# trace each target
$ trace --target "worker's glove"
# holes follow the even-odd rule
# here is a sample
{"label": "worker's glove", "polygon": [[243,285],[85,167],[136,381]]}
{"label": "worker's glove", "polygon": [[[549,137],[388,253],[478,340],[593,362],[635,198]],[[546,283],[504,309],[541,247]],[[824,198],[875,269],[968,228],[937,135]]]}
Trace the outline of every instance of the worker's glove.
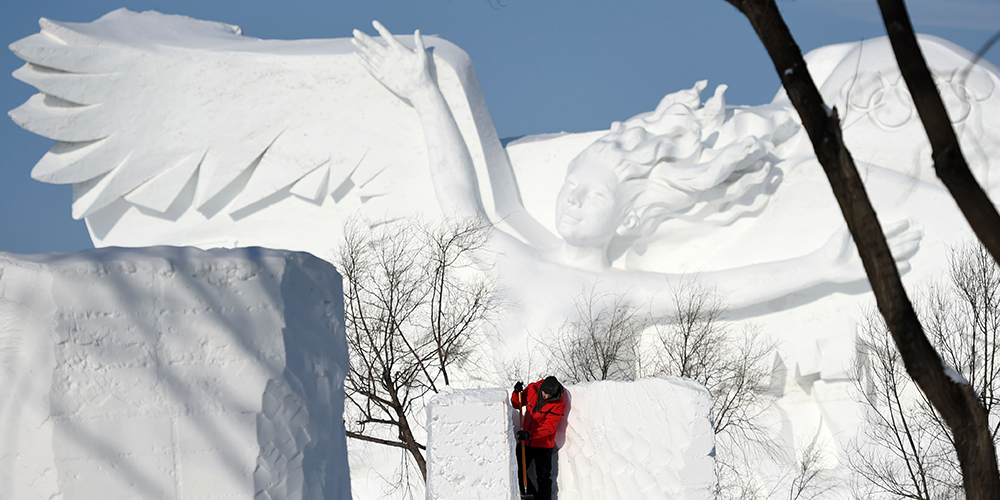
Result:
{"label": "worker's glove", "polygon": [[523,382],[519,381],[514,385],[514,391],[515,393],[519,393],[523,391],[524,387]]}
{"label": "worker's glove", "polygon": [[530,439],[531,438],[531,434],[524,430],[521,430],[516,433],[517,440],[521,441],[525,441]]}

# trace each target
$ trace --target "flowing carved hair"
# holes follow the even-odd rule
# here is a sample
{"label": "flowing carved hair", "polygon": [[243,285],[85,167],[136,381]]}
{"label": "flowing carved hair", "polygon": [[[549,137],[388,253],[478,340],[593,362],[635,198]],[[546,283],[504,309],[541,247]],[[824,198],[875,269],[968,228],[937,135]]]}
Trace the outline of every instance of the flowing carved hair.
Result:
{"label": "flowing carved hair", "polygon": [[693,88],[667,95],[654,111],[638,115],[624,122],[613,122],[610,132],[595,143],[608,143],[621,153],[621,159],[614,169],[620,183],[617,194],[623,217],[622,234],[627,235],[650,235],[667,217],[725,225],[742,216],[757,213],[767,205],[770,196],[765,191],[776,177],[772,171],[774,157],[770,154],[775,145],[787,140],[798,128],[787,111],[726,110],[724,97],[725,85],[718,85],[713,96],[702,105],[700,95],[708,83],[704,80],[696,83]]}

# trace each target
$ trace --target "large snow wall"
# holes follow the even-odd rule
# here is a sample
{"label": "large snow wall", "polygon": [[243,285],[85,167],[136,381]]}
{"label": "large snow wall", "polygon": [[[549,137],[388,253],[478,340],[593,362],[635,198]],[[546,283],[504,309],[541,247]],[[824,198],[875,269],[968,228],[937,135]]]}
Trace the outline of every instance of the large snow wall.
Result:
{"label": "large snow wall", "polygon": [[[566,387],[567,412],[557,436],[557,462],[553,468],[558,498],[563,500],[671,499],[698,500],[713,499],[716,482],[713,431],[711,421],[712,398],[703,386],[685,378],[642,379],[634,382],[605,381]],[[428,463],[427,498],[436,500],[465,499],[517,499],[517,471],[513,434],[518,416],[508,402],[509,392],[501,389],[452,391],[435,396],[428,408]]]}
{"label": "large snow wall", "polygon": [[308,254],[257,249],[217,250],[160,247],[144,249],[102,249],[79,253],[29,256],[0,253],[0,468],[0,499],[245,499],[249,500],[350,499],[350,488],[343,420],[343,381],[349,364],[344,334],[341,280],[334,267]]}

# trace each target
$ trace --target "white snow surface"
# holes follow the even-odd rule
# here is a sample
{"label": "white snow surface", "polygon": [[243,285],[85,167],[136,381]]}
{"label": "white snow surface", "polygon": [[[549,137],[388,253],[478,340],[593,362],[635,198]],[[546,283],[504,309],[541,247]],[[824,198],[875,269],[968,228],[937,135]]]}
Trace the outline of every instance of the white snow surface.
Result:
{"label": "white snow surface", "polygon": [[[557,498],[562,500],[670,499],[711,499],[716,482],[713,431],[710,415],[712,404],[711,396],[703,386],[685,378],[641,379],[633,382],[606,381],[566,386],[567,411],[557,436],[557,463],[553,470]],[[513,454],[513,431],[517,425],[517,414],[509,404],[509,393],[502,389],[452,391],[438,395],[431,401],[428,412],[428,499],[498,499],[517,498],[516,458]]]}
{"label": "white snow surface", "polygon": [[558,456],[558,497],[562,500],[675,499],[713,499],[716,481],[714,451],[715,442],[711,419],[712,397],[704,387],[687,379],[667,378],[663,379],[644,379],[633,382],[607,381],[567,386],[569,396],[564,435],[557,436]]}
{"label": "white snow surface", "polygon": [[432,399],[427,409],[428,449],[427,453],[428,467],[426,498],[436,500],[476,498],[505,500],[519,497],[516,470],[514,427],[512,423],[516,421],[516,413],[509,402],[509,393],[502,389],[469,389],[443,392]]}
{"label": "white snow surface", "polygon": [[0,253],[0,490],[2,499],[215,498],[289,500],[351,498],[343,420],[343,380],[348,366],[340,278],[332,266],[308,254],[258,249],[220,250],[157,247],[131,250],[111,248],[78,253],[29,256]]}

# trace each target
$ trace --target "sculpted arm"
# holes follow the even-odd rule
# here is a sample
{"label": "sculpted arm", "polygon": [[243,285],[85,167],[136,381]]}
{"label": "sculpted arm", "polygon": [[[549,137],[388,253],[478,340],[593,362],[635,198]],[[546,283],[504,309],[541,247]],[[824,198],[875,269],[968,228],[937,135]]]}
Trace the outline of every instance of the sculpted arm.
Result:
{"label": "sculpted arm", "polygon": [[[687,275],[626,272],[614,272],[615,286],[627,291],[628,299],[633,305],[650,304],[655,308],[668,309],[674,306],[672,292],[684,285],[685,280],[693,280],[718,291],[732,308],[740,308],[768,301],[824,283],[850,283],[865,280],[866,276],[849,232],[845,226],[840,229],[820,248],[803,256],[731,269]],[[902,273],[909,269],[908,259],[917,252],[922,234],[907,220],[887,225],[885,230],[888,242]]]}
{"label": "sculpted arm", "polygon": [[414,34],[415,50],[411,50],[403,45],[383,26],[375,20],[373,25],[386,43],[380,42],[355,29],[352,42],[358,49],[357,53],[364,67],[381,83],[391,91],[411,104],[419,117],[427,145],[429,165],[437,199],[445,216],[486,218],[471,155],[458,127],[457,123],[438,86],[431,77],[428,56],[418,29]]}

